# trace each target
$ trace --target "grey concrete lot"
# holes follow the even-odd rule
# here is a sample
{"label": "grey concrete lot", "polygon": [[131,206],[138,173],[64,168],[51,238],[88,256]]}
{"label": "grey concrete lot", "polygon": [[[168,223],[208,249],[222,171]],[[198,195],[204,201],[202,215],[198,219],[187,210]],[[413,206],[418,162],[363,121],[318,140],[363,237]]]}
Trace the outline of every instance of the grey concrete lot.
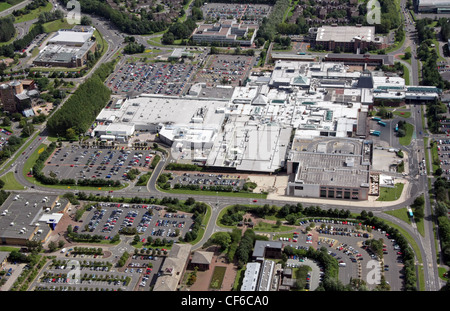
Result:
{"label": "grey concrete lot", "polygon": [[117,180],[128,180],[126,173],[130,170],[136,168],[142,173],[148,172],[150,163],[154,155],[147,150],[137,151],[108,149],[86,148],[81,148],[78,144],[70,146],[56,149],[46,162],[43,173],[50,177],[51,171],[58,179],[73,178],[78,179],[93,178],[97,178]]}

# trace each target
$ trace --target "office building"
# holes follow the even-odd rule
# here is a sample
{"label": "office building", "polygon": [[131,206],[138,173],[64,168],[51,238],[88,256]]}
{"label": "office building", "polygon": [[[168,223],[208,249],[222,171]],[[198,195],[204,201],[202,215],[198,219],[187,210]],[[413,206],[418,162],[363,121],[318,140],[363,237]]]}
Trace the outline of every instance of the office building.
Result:
{"label": "office building", "polygon": [[235,20],[223,20],[214,24],[203,24],[197,27],[192,34],[192,38],[195,43],[208,44],[215,43],[221,45],[229,45],[234,44],[244,46],[252,46],[256,35],[258,27],[257,25],[248,25],[241,23],[239,23]]}
{"label": "office building", "polygon": [[387,45],[384,38],[375,34],[375,26],[337,26],[333,25],[331,26],[323,26],[319,28],[314,28],[310,29],[310,36],[312,36],[312,46],[322,49],[332,51],[337,48],[342,52],[355,52],[359,50],[361,51],[367,49],[383,49],[387,47]]}

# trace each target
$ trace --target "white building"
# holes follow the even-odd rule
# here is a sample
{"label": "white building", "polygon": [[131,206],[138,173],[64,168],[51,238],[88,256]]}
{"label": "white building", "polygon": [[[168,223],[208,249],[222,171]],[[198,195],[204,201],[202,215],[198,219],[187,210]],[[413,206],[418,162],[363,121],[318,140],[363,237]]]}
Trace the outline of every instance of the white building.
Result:
{"label": "white building", "polygon": [[247,263],[243,281],[242,282],[241,291],[255,291],[257,290],[259,275],[261,267],[261,264],[258,262],[249,262],[251,263]]}

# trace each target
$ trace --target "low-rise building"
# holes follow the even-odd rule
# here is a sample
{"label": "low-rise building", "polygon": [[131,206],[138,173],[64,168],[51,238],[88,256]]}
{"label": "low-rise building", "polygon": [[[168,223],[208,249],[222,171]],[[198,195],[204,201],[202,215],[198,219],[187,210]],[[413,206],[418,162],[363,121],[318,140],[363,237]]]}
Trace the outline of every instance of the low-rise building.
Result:
{"label": "low-rise building", "polygon": [[160,275],[157,279],[153,289],[153,291],[176,291],[181,280],[183,274],[188,263],[191,248],[191,244],[174,244],[168,255],[165,259],[160,269]]}
{"label": "low-rise building", "polygon": [[45,243],[63,216],[70,204],[66,199],[59,198],[58,196],[39,196],[27,194],[11,194],[0,208],[0,244],[13,245],[20,245],[25,246],[28,241],[40,241]]}
{"label": "low-rise building", "polygon": [[252,46],[256,35],[258,27],[257,25],[247,25],[235,20],[223,20],[214,24],[203,24],[197,27],[192,34],[192,38],[195,43],[208,44],[214,43],[222,45],[230,45],[234,44],[244,46]]}
{"label": "low-rise building", "polygon": [[193,255],[190,261],[190,269],[194,269],[196,267],[201,271],[205,271],[210,269],[210,267],[214,253],[213,252],[203,251],[196,251]]}

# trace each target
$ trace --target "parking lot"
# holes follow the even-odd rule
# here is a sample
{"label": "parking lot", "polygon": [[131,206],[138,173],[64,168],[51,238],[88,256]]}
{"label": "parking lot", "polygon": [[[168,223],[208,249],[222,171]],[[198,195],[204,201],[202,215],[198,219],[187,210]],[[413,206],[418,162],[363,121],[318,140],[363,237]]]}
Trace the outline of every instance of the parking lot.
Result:
{"label": "parking lot", "polygon": [[80,233],[90,233],[94,235],[102,235],[107,240],[112,239],[115,235],[128,229],[135,228],[137,233],[140,234],[143,243],[147,243],[150,237],[153,241],[157,239],[169,241],[178,241],[179,237],[183,237],[191,228],[193,222],[191,214],[183,213],[169,213],[165,211],[163,207],[154,205],[134,204],[106,203],[100,203],[98,208],[91,208],[81,224],[74,230]]}
{"label": "parking lot", "polygon": [[[379,263],[381,272],[383,273],[392,290],[402,290],[403,285],[401,272],[403,265],[398,247],[394,241],[383,231],[375,230],[368,232],[356,228],[357,223],[345,223],[336,221],[315,219],[301,222],[301,232],[295,232],[288,237],[284,236],[277,238],[286,245],[289,245],[298,249],[307,249],[311,246],[315,248],[324,247],[328,249],[328,253],[338,260],[340,269],[339,278],[344,284],[350,283],[351,279],[360,278],[368,283],[371,281],[367,279],[369,274],[374,268],[372,264],[375,262]],[[368,239],[383,239],[383,258],[382,260],[365,247],[364,242]],[[308,232],[305,229],[311,222],[315,223],[315,228]],[[373,289],[376,284],[368,284],[369,288]],[[295,265],[295,262],[290,261],[290,265]],[[297,258],[299,264],[301,264],[300,258]]]}
{"label": "parking lot", "polygon": [[228,174],[201,173],[200,173],[185,173],[181,174],[172,174],[173,178],[171,181],[172,188],[177,184],[185,186],[187,185],[210,186],[232,186],[234,190],[242,189],[243,185],[245,184],[245,180],[240,175],[232,174],[228,175]]}
{"label": "parking lot", "polygon": [[180,63],[173,64],[164,62],[150,63],[136,63],[132,62],[124,65],[110,77],[107,81],[107,86],[116,94],[125,94],[131,92],[168,95],[177,96],[182,94],[191,78],[197,72],[197,65]]}
{"label": "parking lot", "polygon": [[233,86],[237,86],[246,80],[253,65],[256,58],[252,56],[236,55],[228,55],[218,54],[216,55],[210,55],[203,69],[199,70],[195,77],[195,83],[206,83],[209,85],[219,85],[224,84]]}
{"label": "parking lot", "polygon": [[9,136],[13,134],[4,129],[0,128],[0,150],[2,150],[3,149],[6,144],[7,146]]}
{"label": "parking lot", "polygon": [[48,176],[52,175],[60,179],[71,178],[79,179],[92,178],[97,178],[117,180],[128,180],[127,174],[130,170],[135,168],[142,172],[147,172],[154,155],[146,150],[141,151],[119,150],[114,149],[112,150],[92,148],[85,149],[77,145],[73,145],[68,147],[58,148],[47,160],[43,173]]}
{"label": "parking lot", "polygon": [[124,267],[116,268],[115,257],[101,258],[101,256],[76,255],[69,251],[64,254],[60,254],[50,262],[40,274],[36,280],[34,288],[35,291],[90,291],[94,290],[107,291],[114,291],[121,290],[125,291],[144,290],[148,290],[156,281],[164,256],[158,256],[144,250],[143,254],[135,254],[131,256]]}

